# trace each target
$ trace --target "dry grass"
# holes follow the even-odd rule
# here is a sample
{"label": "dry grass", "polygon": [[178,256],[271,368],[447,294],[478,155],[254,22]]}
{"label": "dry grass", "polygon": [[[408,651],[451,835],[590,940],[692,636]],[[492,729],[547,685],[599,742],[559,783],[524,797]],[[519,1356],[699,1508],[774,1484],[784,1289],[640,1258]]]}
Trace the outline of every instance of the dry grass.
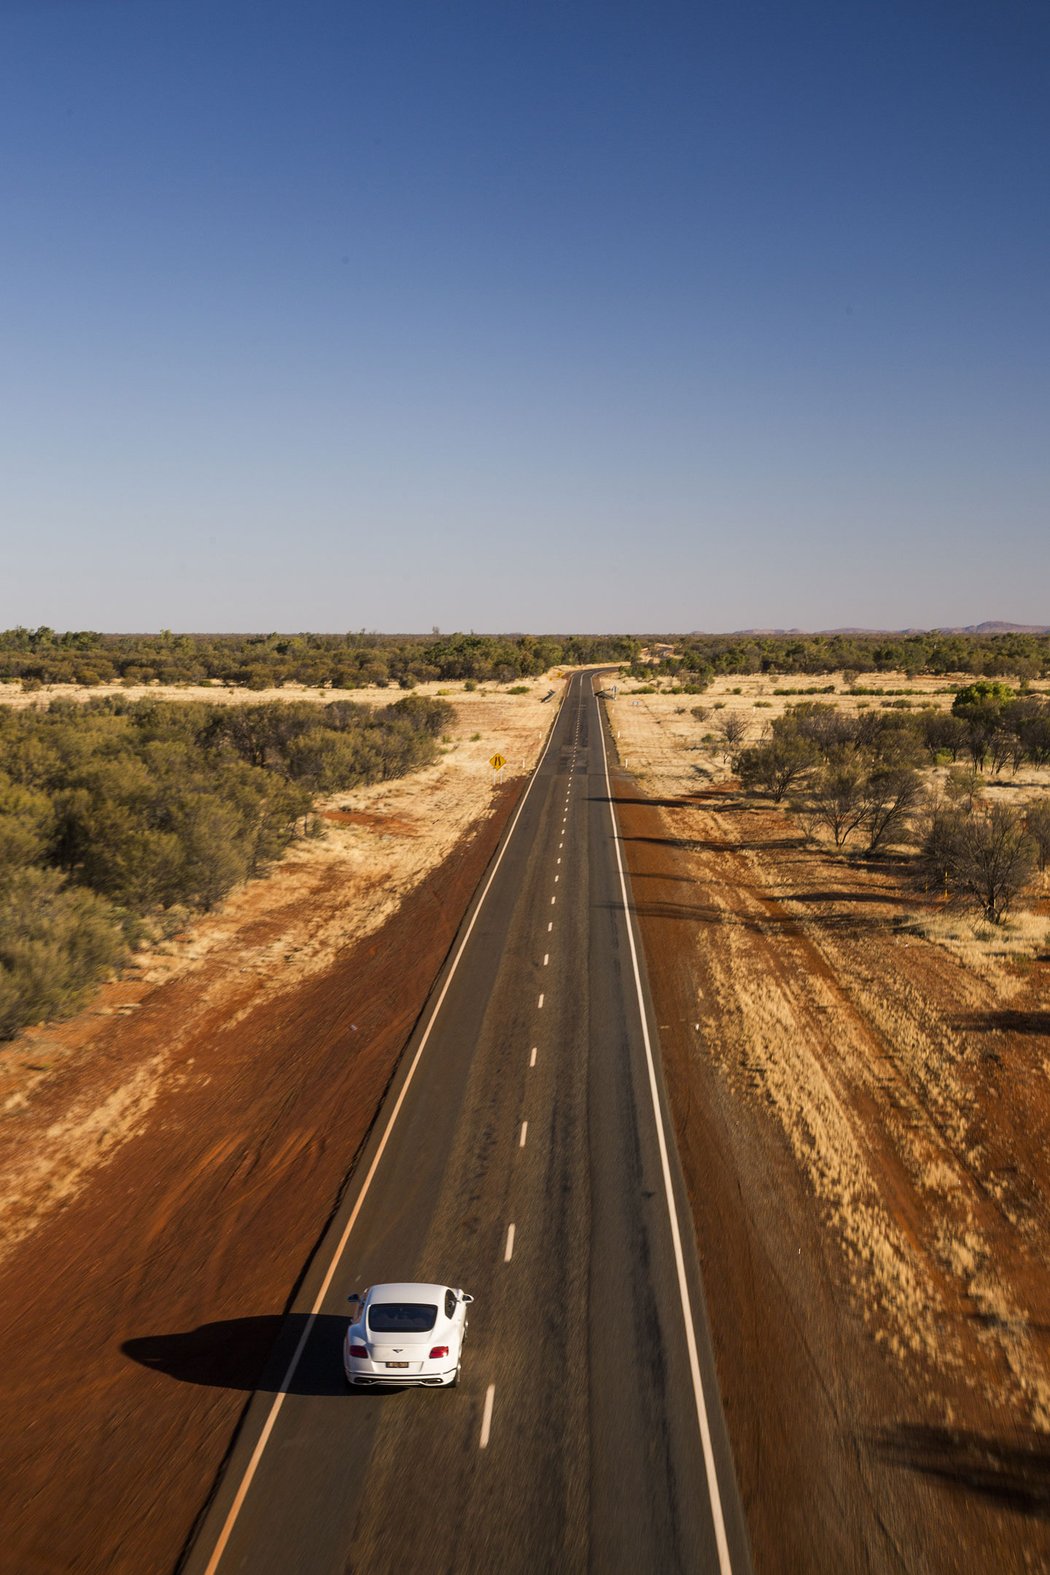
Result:
{"label": "dry grass", "polygon": [[[1008,1032],[1013,1019],[1042,1023],[1038,994],[1050,923],[1045,912],[1019,912],[998,929],[918,903],[891,866],[864,869],[806,837],[791,813],[735,794],[719,747],[703,741],[720,712],[698,724],[687,709],[693,703],[750,709],[755,735],[770,712],[754,705],[770,682],[725,681],[699,697],[621,693],[608,707],[621,754],[649,795],[667,805],[661,813],[693,881],[685,902],[701,916],[694,955],[699,1002],[708,1009],[703,1048],[734,1093],[776,1122],[839,1250],[843,1273],[873,1337],[902,1363],[910,1356],[1003,1406],[1024,1424],[1050,1430],[1050,1363],[1040,1331],[1050,1310],[1046,1265],[1050,1252],[1045,1141],[1049,1060],[1037,1031]],[[1016,782],[1018,794],[1046,791],[1046,773],[1026,772]]]}

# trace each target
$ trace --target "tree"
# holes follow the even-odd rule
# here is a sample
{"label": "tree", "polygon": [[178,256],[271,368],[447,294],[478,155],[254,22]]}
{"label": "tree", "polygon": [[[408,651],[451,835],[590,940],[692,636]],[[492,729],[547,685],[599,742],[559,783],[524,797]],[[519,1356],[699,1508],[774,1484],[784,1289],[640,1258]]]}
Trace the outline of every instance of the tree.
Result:
{"label": "tree", "polygon": [[865,792],[865,811],[863,819],[869,838],[866,853],[870,858],[889,842],[900,840],[908,822],[909,817],[922,800],[922,783],[918,772],[910,766],[889,766],[872,772],[868,777]]}
{"label": "tree", "polygon": [[1035,844],[1040,872],[1044,872],[1050,859],[1050,798],[1043,798],[1027,806],[1025,817],[1026,830]]}
{"label": "tree", "polygon": [[866,812],[866,774],[857,762],[847,760],[834,765],[825,765],[811,776],[806,795],[799,805],[801,812],[830,832],[836,849],[840,849],[862,822]]}
{"label": "tree", "polygon": [[920,713],[919,722],[924,744],[934,761],[940,755],[949,754],[953,763],[957,761],[959,753],[965,746],[967,737],[966,725],[961,717],[931,707]]}
{"label": "tree", "polygon": [[793,707],[772,725],[775,734],[793,731],[812,743],[826,761],[841,754],[857,742],[858,724],[854,718],[831,705],[820,702],[804,702]]}
{"label": "tree", "polygon": [[745,714],[741,712],[729,711],[719,720],[718,729],[723,741],[723,761],[728,760],[736,747],[743,741],[748,729],[748,720]]}
{"label": "tree", "polygon": [[935,814],[924,844],[921,865],[926,875],[943,882],[951,897],[982,912],[988,921],[999,925],[1012,902],[1030,881],[1036,866],[1037,848],[1021,814],[999,803],[988,810],[976,809],[968,814],[948,807]]}
{"label": "tree", "polygon": [[747,790],[769,792],[775,803],[781,802],[788,790],[819,764],[819,754],[812,742],[794,733],[772,734],[768,741],[741,751],[732,763],[743,785]]}

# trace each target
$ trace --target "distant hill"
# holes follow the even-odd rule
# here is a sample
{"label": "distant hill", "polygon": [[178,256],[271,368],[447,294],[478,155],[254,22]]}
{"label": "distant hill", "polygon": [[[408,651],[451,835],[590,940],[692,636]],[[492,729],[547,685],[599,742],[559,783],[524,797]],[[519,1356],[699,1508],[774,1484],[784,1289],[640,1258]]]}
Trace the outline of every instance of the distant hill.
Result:
{"label": "distant hill", "polygon": [[[727,637],[761,636],[778,638],[823,635],[888,636],[892,635],[949,634],[988,635],[1014,633],[1041,635],[1050,634],[1050,625],[1034,625],[992,620],[973,625],[959,626],[910,627],[901,629],[875,628],[856,626],[840,626],[828,629],[807,630],[796,627],[786,628],[752,627],[730,631]],[[697,636],[712,631],[692,631]]]}

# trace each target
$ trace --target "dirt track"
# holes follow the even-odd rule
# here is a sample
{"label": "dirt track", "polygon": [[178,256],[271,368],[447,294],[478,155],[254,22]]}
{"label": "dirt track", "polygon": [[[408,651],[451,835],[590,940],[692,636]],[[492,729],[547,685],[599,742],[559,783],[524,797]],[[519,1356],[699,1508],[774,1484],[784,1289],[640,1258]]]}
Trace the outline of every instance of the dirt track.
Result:
{"label": "dirt track", "polygon": [[[161,1571],[172,1568],[207,1494],[301,1270],[339,1195],[402,1047],[517,796],[520,783],[499,794],[492,814],[407,899],[393,918],[322,971],[275,998],[248,976],[240,1012],[223,989],[211,1010],[200,1006],[223,969],[222,953],[160,988],[133,1016],[114,1016],[89,1057],[76,1057],[41,1089],[0,1140],[0,1170],[11,1167],[84,1097],[87,1109],[98,1105],[98,1091],[147,1061],[187,1017],[193,1024],[177,1045],[182,1075],[84,1188],[47,1214],[6,1259],[0,1290],[0,1339],[7,1419],[0,1442],[0,1568],[25,1575],[35,1571]],[[177,1348],[193,1382],[176,1382],[149,1367],[150,1357]]]}

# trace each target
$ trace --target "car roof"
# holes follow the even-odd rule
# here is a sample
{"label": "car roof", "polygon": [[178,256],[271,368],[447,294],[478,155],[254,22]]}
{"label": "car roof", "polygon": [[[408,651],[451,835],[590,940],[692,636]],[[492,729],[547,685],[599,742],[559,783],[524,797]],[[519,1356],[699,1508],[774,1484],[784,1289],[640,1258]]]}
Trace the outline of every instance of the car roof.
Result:
{"label": "car roof", "polygon": [[378,1300],[415,1303],[440,1302],[449,1287],[437,1284],[410,1282],[391,1282],[372,1286],[369,1296],[370,1303]]}

